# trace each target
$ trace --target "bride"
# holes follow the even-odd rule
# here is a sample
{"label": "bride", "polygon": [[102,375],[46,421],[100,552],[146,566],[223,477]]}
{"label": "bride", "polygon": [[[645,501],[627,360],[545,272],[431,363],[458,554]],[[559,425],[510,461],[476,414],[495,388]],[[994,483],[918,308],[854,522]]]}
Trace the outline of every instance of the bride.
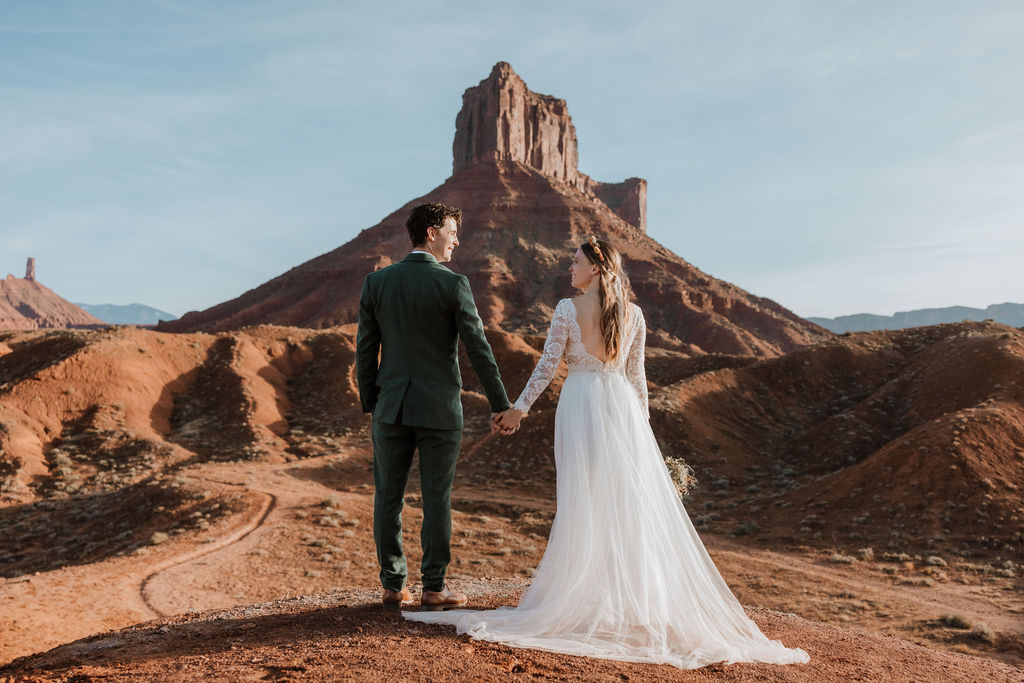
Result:
{"label": "bride", "polygon": [[408,620],[454,625],[474,638],[554,652],[627,661],[665,663],[688,669],[719,662],[763,662],[783,664],[810,661],[806,653],[767,638],[744,612],[712,562],[682,506],[648,422],[647,389],[644,367],[645,322],[639,306],[629,303],[630,292],[618,249],[591,236],[577,251],[569,270],[578,297],[561,300],[556,306],[542,356],[514,407],[499,415],[499,427],[511,432],[553,378],[564,353],[569,369],[556,409],[554,450],[557,473],[557,509],[546,550],[529,587],[514,608],[403,613]]}

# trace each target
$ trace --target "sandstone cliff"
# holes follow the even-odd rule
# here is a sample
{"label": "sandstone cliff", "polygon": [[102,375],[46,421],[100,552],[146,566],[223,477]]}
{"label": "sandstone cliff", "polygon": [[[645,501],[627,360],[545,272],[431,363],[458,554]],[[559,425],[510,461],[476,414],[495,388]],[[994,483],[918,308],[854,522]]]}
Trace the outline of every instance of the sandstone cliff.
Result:
{"label": "sandstone cliff", "polygon": [[161,331],[218,331],[265,323],[321,328],[356,321],[361,282],[366,273],[399,260],[410,250],[404,222],[413,205],[434,200],[464,208],[464,223],[451,268],[469,276],[485,324],[508,332],[543,333],[558,299],[571,295],[566,269],[576,246],[592,233],[610,240],[624,251],[638,302],[646,310],[652,343],[697,354],[716,352],[770,357],[831,336],[826,330],[806,321],[772,301],[751,294],[704,273],[650,238],[644,231],[646,216],[646,183],[637,177],[615,184],[598,183],[577,170],[576,135],[563,100],[531,92],[506,63],[498,63],[486,80],[466,91],[457,121],[454,149],[454,173],[444,184],[402,207],[343,246],[311,260],[230,301],[158,326]]}
{"label": "sandstone cliff", "polygon": [[629,224],[646,231],[646,180],[633,177],[620,183],[601,183],[578,171],[578,151],[576,134],[565,100],[532,92],[507,62],[498,62],[488,77],[479,84],[466,90],[463,96],[463,106],[456,118],[456,133],[453,146],[453,169],[455,174],[476,164],[494,161],[515,161],[536,170],[552,180],[566,184],[603,202]]}

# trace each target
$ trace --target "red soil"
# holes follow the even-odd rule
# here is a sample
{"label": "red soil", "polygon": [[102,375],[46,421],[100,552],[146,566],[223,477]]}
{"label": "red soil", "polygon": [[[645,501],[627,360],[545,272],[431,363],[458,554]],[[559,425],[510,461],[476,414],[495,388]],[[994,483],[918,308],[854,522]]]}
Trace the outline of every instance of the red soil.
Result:
{"label": "red soil", "polygon": [[[696,467],[701,484],[686,503],[720,568],[744,604],[799,614],[829,626],[753,610],[767,630],[813,653],[810,667],[709,669],[688,673],[473,645],[442,630],[413,633],[394,620],[371,618],[374,578],[367,420],[359,411],[352,377],[353,331],[260,327],[216,335],[171,335],[135,329],[0,334],[0,534],[0,603],[11,620],[0,632],[0,661],[157,617],[195,610],[234,609],[225,619],[212,612],[131,628],[116,636],[118,648],[79,644],[6,667],[0,674],[46,678],[86,675],[159,677],[181,664],[181,675],[262,676],[344,677],[374,668],[415,679],[424,656],[450,663],[451,676],[497,677],[499,656],[515,657],[529,672],[564,678],[659,677],[818,680],[863,676],[929,680],[956,666],[968,678],[1010,679],[1008,665],[1024,665],[1021,563],[1019,414],[1024,332],[997,325],[968,323],[913,330],[845,336],[771,360],[650,350],[648,362],[654,428],[668,454],[682,454]],[[504,440],[487,434],[487,406],[470,371],[466,377],[467,432],[456,483],[455,581],[476,589],[479,605],[508,603],[542,554],[555,499],[551,438],[555,392],[544,395],[516,437]],[[490,337],[511,394],[522,388],[539,352],[541,338],[491,331]],[[408,512],[410,562],[417,564],[418,498],[413,485]],[[236,606],[336,589],[344,591],[242,610]],[[897,635],[904,640],[870,636],[849,626]],[[950,654],[953,649],[1005,663]]]}

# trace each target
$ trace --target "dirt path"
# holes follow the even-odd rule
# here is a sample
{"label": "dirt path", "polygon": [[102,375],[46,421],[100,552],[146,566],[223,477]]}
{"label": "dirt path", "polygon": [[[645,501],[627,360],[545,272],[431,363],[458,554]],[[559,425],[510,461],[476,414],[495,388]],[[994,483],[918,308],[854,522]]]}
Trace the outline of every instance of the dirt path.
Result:
{"label": "dirt path", "polygon": [[[179,567],[198,559],[223,550],[240,541],[261,527],[277,503],[277,498],[274,494],[261,490],[258,494],[264,497],[263,504],[253,517],[234,530],[212,542],[167,559],[155,567],[138,585],[138,592],[141,599],[152,613],[159,617],[170,615],[156,607],[151,599],[147,589],[150,584],[159,574],[175,567]],[[230,486],[239,486],[238,484],[208,479],[204,481]]]}
{"label": "dirt path", "polygon": [[164,545],[142,547],[130,555],[113,557],[91,564],[67,566],[14,579],[0,580],[0,610],[4,615],[0,632],[0,661],[38,651],[94,633],[151,619],[166,613],[151,604],[144,588],[156,574],[169,568],[224,547],[246,533],[254,518],[260,519],[267,504],[263,503],[256,515],[237,515],[220,520],[207,534],[223,534],[212,547],[193,538],[177,535]]}

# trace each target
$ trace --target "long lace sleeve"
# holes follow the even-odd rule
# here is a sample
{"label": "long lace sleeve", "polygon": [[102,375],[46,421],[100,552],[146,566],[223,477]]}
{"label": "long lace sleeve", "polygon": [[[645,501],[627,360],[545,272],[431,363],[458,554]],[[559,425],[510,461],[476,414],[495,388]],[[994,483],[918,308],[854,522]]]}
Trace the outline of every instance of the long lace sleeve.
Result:
{"label": "long lace sleeve", "polygon": [[569,332],[571,300],[565,299],[558,303],[555,309],[542,354],[528,382],[513,407],[525,413],[548,385],[556,373],[564,352]]}
{"label": "long lace sleeve", "polygon": [[646,324],[641,310],[638,306],[634,306],[633,313],[636,319],[636,329],[626,362],[626,377],[636,392],[646,416],[650,418],[648,399],[648,391],[645,372],[644,361],[646,334]]}

